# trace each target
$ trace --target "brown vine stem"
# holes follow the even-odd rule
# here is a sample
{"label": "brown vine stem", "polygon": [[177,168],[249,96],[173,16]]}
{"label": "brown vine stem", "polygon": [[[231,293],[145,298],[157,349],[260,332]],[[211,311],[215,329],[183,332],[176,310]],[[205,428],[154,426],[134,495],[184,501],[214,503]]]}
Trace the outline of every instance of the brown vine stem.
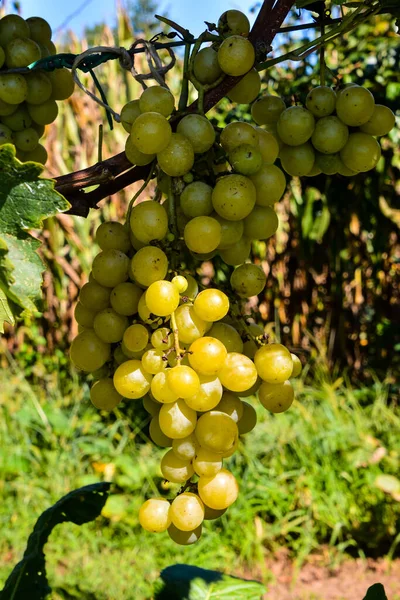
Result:
{"label": "brown vine stem", "polygon": [[[125,187],[137,181],[145,180],[149,174],[149,167],[132,167],[123,152],[86,169],[56,178],[55,188],[71,203],[69,214],[77,215],[86,217],[91,208],[96,208],[99,201],[121,190]],[[269,51],[271,43],[285,18],[294,4],[294,0],[264,0],[249,36],[257,52],[265,55]],[[214,106],[239,82],[242,77],[226,76],[219,85],[207,92],[204,97],[204,112],[208,111]],[[198,108],[198,103],[194,101],[188,108],[186,112],[196,112]],[[95,185],[99,186],[94,190],[85,194],[84,188]]]}

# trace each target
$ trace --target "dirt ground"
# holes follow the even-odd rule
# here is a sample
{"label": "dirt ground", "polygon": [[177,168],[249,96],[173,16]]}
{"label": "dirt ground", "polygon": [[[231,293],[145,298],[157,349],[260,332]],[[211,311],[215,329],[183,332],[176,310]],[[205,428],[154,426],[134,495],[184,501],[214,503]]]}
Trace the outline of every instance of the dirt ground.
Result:
{"label": "dirt ground", "polygon": [[327,557],[323,555],[314,556],[299,569],[296,569],[292,562],[282,553],[270,561],[266,568],[273,574],[273,580],[269,586],[264,600],[363,600],[368,587],[376,583],[383,583],[388,600],[400,600],[400,558],[390,562],[380,559],[350,559],[333,568],[326,567]]}

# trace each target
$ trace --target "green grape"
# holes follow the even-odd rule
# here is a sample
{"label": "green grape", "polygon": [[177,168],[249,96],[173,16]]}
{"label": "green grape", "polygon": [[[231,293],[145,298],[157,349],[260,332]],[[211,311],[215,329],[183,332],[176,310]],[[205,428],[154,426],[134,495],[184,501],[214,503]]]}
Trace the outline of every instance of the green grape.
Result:
{"label": "green grape", "polygon": [[27,96],[27,84],[24,76],[18,73],[0,73],[0,99],[7,103],[12,105],[19,104],[25,101]]}
{"label": "green grape", "polygon": [[10,69],[25,67],[38,60],[41,58],[41,52],[37,43],[31,39],[27,38],[15,38],[8,43],[5,48],[5,64]]}
{"label": "green grape", "polygon": [[27,104],[28,111],[30,116],[34,122],[40,125],[46,125],[51,123],[57,118],[58,112],[58,108],[57,103],[52,99],[50,99],[38,105],[31,104]]}
{"label": "green grape", "polygon": [[213,209],[212,200],[212,187],[201,181],[196,181],[186,186],[180,197],[180,205],[182,210],[185,215],[192,218],[200,216],[205,216],[210,215]]}
{"label": "green grape", "polygon": [[156,240],[162,240],[168,232],[168,217],[165,208],[157,202],[149,200],[149,201],[142,202],[132,208],[130,219],[130,226],[134,236],[141,242],[147,244],[151,241]]}
{"label": "green grape", "polygon": [[27,152],[33,150],[37,147],[39,141],[39,137],[36,131],[32,128],[28,128],[21,131],[14,133],[13,138],[14,145],[20,150]]}
{"label": "green grape", "polygon": [[251,42],[239,35],[232,35],[223,41],[218,50],[218,63],[223,72],[232,76],[238,76],[246,74],[254,65],[255,57],[255,51]]}
{"label": "green grape", "polygon": [[0,45],[0,68],[4,65],[5,59],[5,54],[3,49]]}
{"label": "green grape", "polygon": [[41,54],[41,58],[46,58],[50,56],[50,52],[47,46],[39,42],[38,41],[37,43],[40,49]]}
{"label": "green grape", "polygon": [[263,126],[263,130],[272,135],[275,139],[278,145],[280,151],[284,145],[278,134],[277,129],[277,125],[278,124],[274,123],[272,124],[266,124]]}
{"label": "green grape", "polygon": [[184,304],[179,306],[175,312],[175,317],[177,325],[179,340],[184,343],[190,344],[199,338],[203,336],[206,331],[207,326],[207,322],[197,314],[192,304]]}
{"label": "green grape", "polygon": [[190,171],[194,163],[194,151],[191,143],[186,137],[179,133],[173,133],[167,146],[162,150],[157,153],[157,159],[159,167],[168,175],[174,177],[179,177]]}
{"label": "green grape", "polygon": [[110,356],[110,345],[100,340],[92,329],[87,329],[77,335],[72,342],[70,350],[70,356],[71,360],[78,369],[88,372],[93,372],[100,368],[106,363]]}
{"label": "green grape", "polygon": [[27,86],[27,93],[26,100],[29,104],[38,105],[48,100],[52,93],[52,85],[50,80],[48,76],[40,71],[25,75],[25,79]]}
{"label": "green grape", "polygon": [[323,174],[328,175],[332,175],[338,172],[339,166],[341,161],[339,155],[340,154],[323,154],[319,152],[315,152],[315,166],[320,169]]}
{"label": "green grape", "polygon": [[184,232],[184,238],[186,246],[193,252],[204,254],[205,253],[211,252],[217,248],[221,239],[221,227],[218,221],[212,217],[206,216],[199,216],[190,220],[185,227]]}
{"label": "green grape", "polygon": [[180,545],[190,545],[197,542],[200,538],[202,533],[202,525],[191,531],[182,531],[176,527],[172,523],[168,529],[168,534],[171,539],[176,543]]}
{"label": "green grape", "polygon": [[141,113],[139,104],[139,100],[133,100],[124,105],[121,110],[120,117],[121,123],[125,130],[130,134],[132,127],[133,123],[136,119]]}
{"label": "green grape", "polygon": [[51,41],[46,41],[44,44],[47,48],[49,51],[51,56],[53,56],[57,54],[57,50],[55,44],[50,40]]}
{"label": "green grape", "polygon": [[180,294],[184,293],[188,288],[188,281],[184,276],[178,275],[171,280],[171,283],[174,285],[178,292]]}
{"label": "green grape", "polygon": [[145,293],[143,293],[139,300],[138,307],[138,314],[141,320],[145,323],[153,326],[157,326],[162,323],[162,319],[152,314],[148,308],[145,301]]}
{"label": "green grape", "polygon": [[222,384],[227,390],[235,392],[242,392],[251,388],[257,379],[257,371],[255,366],[251,359],[241,353],[229,352],[223,367],[218,374],[220,380]]}
{"label": "green grape", "polygon": [[217,406],[223,394],[223,389],[219,378],[215,375],[205,375],[199,374],[200,388],[196,394],[185,399],[186,404],[191,408],[199,412],[202,412],[211,410]]}
{"label": "green grape", "polygon": [[197,475],[207,477],[211,477],[215,475],[222,469],[223,463],[222,456],[205,448],[199,448],[193,461],[193,466],[194,470]]}
{"label": "green grape", "polygon": [[104,410],[111,411],[120,403],[123,398],[116,390],[114,386],[112,378],[102,378],[95,382],[90,389],[90,398],[93,405],[100,410]]}
{"label": "green grape", "polygon": [[128,252],[130,248],[130,242],[128,230],[125,226],[118,222],[106,221],[97,228],[95,236],[95,240],[102,250],[107,250],[114,249],[124,253]]}
{"label": "green grape", "polygon": [[265,381],[271,383],[282,383],[288,379],[291,375],[293,370],[293,362],[289,350],[283,345],[277,343],[273,343],[260,347],[253,360],[259,376]]}
{"label": "green grape", "polygon": [[157,154],[166,148],[170,142],[172,134],[171,126],[165,117],[159,113],[153,112],[149,112],[138,115],[132,125],[131,133],[133,142],[140,151],[145,154]]}
{"label": "green grape", "polygon": [[154,375],[164,370],[167,366],[167,362],[164,358],[164,355],[162,351],[151,348],[144,353],[142,357],[142,365],[145,371],[149,373]]}
{"label": "green grape", "polygon": [[27,152],[24,153],[24,162],[31,161],[42,164],[43,165],[46,163],[47,159],[47,152],[45,148],[40,144],[38,144],[34,150]]}
{"label": "green grape", "polygon": [[30,38],[37,42],[43,43],[51,41],[52,32],[51,28],[48,22],[44,19],[40,17],[29,17],[26,21],[29,27],[30,34],[29,35]]}
{"label": "green grape", "polygon": [[219,510],[228,508],[237,499],[239,492],[239,487],[234,475],[225,469],[221,469],[217,474],[212,477],[200,477],[198,484],[198,488],[199,496],[206,505],[213,509]]}
{"label": "green grape", "polygon": [[124,330],[123,337],[123,342],[127,350],[131,352],[137,352],[141,351],[145,349],[148,343],[149,339],[149,334],[147,329],[141,324],[133,324]]}
{"label": "green grape", "polygon": [[181,459],[190,461],[194,458],[197,450],[199,446],[197,439],[194,433],[192,433],[184,438],[178,439],[174,439],[172,442],[172,449],[176,456]]}
{"label": "green grape", "polygon": [[172,391],[168,385],[166,372],[161,371],[154,375],[151,385],[151,392],[154,398],[159,402],[166,404],[178,401],[179,396],[176,393]]}
{"label": "green grape", "polygon": [[312,169],[315,159],[315,154],[312,145],[308,142],[299,146],[285,146],[280,150],[280,158],[282,167],[289,175],[296,176],[304,176]]}
{"label": "green grape", "polygon": [[302,364],[298,356],[292,353],[291,354],[291,355],[293,363],[293,370],[291,376],[292,377],[296,378],[297,377],[301,374],[302,368]]}
{"label": "green grape", "polygon": [[358,171],[353,170],[348,168],[343,162],[340,157],[338,157],[337,162],[337,173],[338,173],[343,176],[347,177],[351,177],[357,175]]}
{"label": "green grape", "polygon": [[146,291],[146,304],[150,312],[158,316],[166,316],[171,314],[175,311],[179,304],[180,300],[179,292],[171,282],[163,280],[160,280],[152,283]]}
{"label": "green grape", "polygon": [[179,121],[177,128],[177,132],[189,140],[193,148],[194,153],[199,154],[207,152],[213,145],[216,137],[215,131],[209,120],[204,116],[196,114],[189,114]]}
{"label": "green grape", "polygon": [[21,104],[10,116],[2,117],[2,123],[8,127],[14,132],[23,130],[30,127],[32,120],[29,114],[25,104]]}
{"label": "green grape", "polygon": [[219,18],[217,27],[220,32],[226,35],[247,35],[250,30],[250,24],[248,19],[246,15],[241,11],[232,9],[224,12]]}
{"label": "green grape", "polygon": [[146,372],[142,367],[140,360],[131,359],[118,366],[114,374],[114,385],[118,393],[119,393],[126,398],[133,399],[138,399],[143,397],[150,389],[152,375]]}
{"label": "green grape", "polygon": [[259,125],[278,123],[277,122],[281,114],[285,110],[286,106],[281,97],[269,95],[264,95],[253,103],[251,107],[251,115],[254,121]]}
{"label": "green grape", "polygon": [[187,298],[193,299],[197,296],[198,292],[198,285],[195,279],[192,275],[186,273],[185,277],[188,283],[188,286],[184,293],[184,296],[189,297]]}
{"label": "green grape", "polygon": [[167,384],[171,391],[179,397],[184,399],[192,396],[198,392],[200,388],[200,381],[198,375],[190,366],[178,365],[167,371]]}
{"label": "green grape", "polygon": [[277,140],[275,136],[270,132],[265,130],[260,127],[256,127],[259,139],[259,148],[264,164],[269,165],[273,165],[277,158],[279,153],[279,145]]}
{"label": "green grape", "polygon": [[222,342],[212,337],[206,336],[196,340],[189,346],[189,363],[196,372],[203,375],[216,375],[224,363],[228,352]]}
{"label": "green grape", "polygon": [[336,105],[336,112],[339,119],[349,126],[356,127],[364,124],[372,117],[375,106],[374,98],[370,91],[363,87],[359,86],[352,86],[347,88],[346,88],[337,96]]}
{"label": "green grape", "polygon": [[256,205],[253,210],[244,220],[244,234],[248,239],[255,240],[265,240],[275,234],[279,225],[279,221],[277,215],[271,206],[260,206]]}
{"label": "green grape", "polygon": [[360,130],[361,132],[375,136],[380,136],[387,135],[395,125],[395,116],[393,112],[387,107],[383,105],[376,104],[373,112],[371,116],[367,122],[360,126]]}
{"label": "green grape", "polygon": [[[228,415],[235,423],[239,422],[243,415],[243,404],[241,400],[236,396],[232,393],[224,392],[222,397],[219,403],[216,408],[217,411],[222,412]],[[201,475],[200,473],[197,474]]]}
{"label": "green grape", "polygon": [[154,417],[156,416],[158,421],[158,414],[161,407],[160,403],[156,402],[151,397],[147,395],[143,397],[142,402],[143,406],[147,413]]}
{"label": "green grape", "polygon": [[145,154],[139,151],[133,142],[131,134],[129,135],[126,141],[125,146],[125,153],[128,160],[133,164],[139,166],[144,166],[151,163],[155,159],[156,155],[154,154]]}
{"label": "green grape", "polygon": [[240,104],[248,104],[257,98],[261,88],[261,79],[257,70],[253,67],[228,93],[228,98],[233,102]]}
{"label": "green grape", "polygon": [[208,337],[213,337],[217,339],[223,343],[228,353],[232,352],[239,353],[243,352],[243,343],[239,334],[236,329],[227,323],[219,322],[215,322],[212,326],[208,333]]}
{"label": "green grape", "polygon": [[38,134],[39,138],[43,136],[45,132],[46,126],[37,124],[37,123],[32,122],[31,126]]}
{"label": "green grape", "polygon": [[166,254],[160,249],[154,246],[146,246],[137,251],[137,252],[133,257],[131,263],[131,272],[134,279],[138,284],[147,287],[155,281],[164,279],[167,273],[168,267],[168,260]]}
{"label": "green grape", "polygon": [[222,217],[228,220],[236,221],[244,218],[250,213],[254,206],[256,201],[256,190],[254,185],[251,180],[244,176],[235,174],[225,176],[218,180],[212,194],[212,201],[215,211]]}
{"label": "green grape", "polygon": [[223,509],[219,510],[213,509],[205,505],[204,506],[205,512],[204,516],[204,520],[215,520],[219,518],[225,513],[227,509]]}
{"label": "green grape", "polygon": [[244,435],[248,433],[253,430],[257,423],[257,415],[255,410],[252,405],[242,400],[243,414],[238,423],[239,435]]}
{"label": "green grape", "polygon": [[307,142],[313,133],[315,125],[315,120],[313,114],[306,109],[300,106],[293,106],[284,110],[281,114],[277,123],[277,131],[282,141],[286,144],[292,146],[298,146]]}
{"label": "green grape", "polygon": [[248,238],[243,235],[241,239],[235,244],[227,248],[220,251],[219,253],[222,259],[227,265],[234,266],[241,264],[246,261],[249,257],[251,249],[251,242]]}
{"label": "green grape", "polygon": [[255,296],[261,293],[265,287],[266,283],[266,275],[261,267],[250,263],[246,263],[237,267],[233,272],[230,279],[230,283],[235,292],[241,297],[244,298]]}
{"label": "green grape", "polygon": [[99,338],[106,342],[111,343],[119,342],[122,340],[124,333],[128,326],[128,321],[127,317],[117,313],[111,308],[106,308],[97,313],[94,319],[93,326],[94,329]]}
{"label": "green grape", "polygon": [[177,439],[187,437],[196,429],[197,415],[196,411],[189,407],[183,399],[179,399],[175,402],[163,404],[159,414],[159,422],[161,430],[164,434],[173,439]]}
{"label": "green grape", "polygon": [[360,132],[356,132],[349,135],[348,141],[340,153],[340,157],[346,167],[355,171],[359,171],[364,172],[373,169],[377,164],[381,155],[381,149],[379,144],[375,138],[368,134]]}
{"label": "green grape", "polygon": [[157,85],[155,86],[151,86],[144,90],[139,100],[139,106],[141,113],[152,112],[160,113],[165,117],[169,117],[174,109],[175,101],[171,92],[165,88]]}
{"label": "green grape", "polygon": [[102,250],[94,259],[92,267],[92,274],[96,282],[105,287],[114,287],[120,283],[126,281],[128,277],[129,259],[124,253],[114,248]]}
{"label": "green grape", "polygon": [[210,46],[202,49],[195,56],[193,63],[193,72],[196,79],[202,84],[208,84],[213,83],[222,75],[222,71],[219,65],[217,52]]}
{"label": "green grape", "polygon": [[243,175],[252,175],[258,172],[262,165],[263,161],[261,153],[259,149],[249,145],[244,144],[234,148],[229,155],[229,161],[233,169],[237,172]]}
{"label": "green grape", "polygon": [[168,437],[161,431],[159,423],[159,417],[157,412],[157,415],[153,417],[150,423],[149,430],[149,435],[152,441],[157,445],[164,448],[171,447],[172,443],[172,439]]}
{"label": "green grape", "polygon": [[96,314],[96,312],[90,309],[83,306],[81,302],[78,302],[75,307],[74,313],[74,317],[78,324],[85,328],[92,328],[94,323],[94,319]]}
{"label": "green grape", "polygon": [[65,100],[69,98],[74,92],[75,84],[73,77],[70,71],[65,68],[61,68],[49,73],[48,75],[52,84],[52,94],[51,96],[52,100]]}
{"label": "green grape", "polygon": [[232,152],[236,147],[245,144],[255,147],[259,147],[259,139],[257,131],[249,123],[239,122],[231,122],[222,130],[220,138],[220,143],[224,150],[228,153]]}
{"label": "green grape", "polygon": [[322,118],[317,121],[311,140],[313,145],[318,151],[326,154],[329,153],[335,153],[342,149],[346,143],[349,135],[348,127],[337,117],[333,116],[328,116]]}
{"label": "green grape", "polygon": [[235,445],[238,435],[238,429],[236,424],[233,419],[226,414],[215,410],[211,410],[200,416],[197,422],[195,433],[200,446],[217,454],[222,454],[228,451]]}
{"label": "green grape", "polygon": [[0,123],[0,145],[6,144],[8,143],[12,144],[13,142],[12,130],[4,124]]}
{"label": "green grape", "polygon": [[279,413],[284,412],[290,408],[294,398],[294,393],[293,388],[290,382],[286,381],[279,383],[272,383],[264,381],[261,385],[258,391],[259,399],[262,405],[268,410],[273,413]]}
{"label": "green grape", "polygon": [[184,492],[178,495],[173,501],[170,508],[170,515],[171,521],[180,531],[190,531],[200,526],[204,518],[204,504],[197,494],[189,492]]}
{"label": "green grape", "polygon": [[174,344],[174,340],[173,333],[167,327],[162,327],[153,332],[151,336],[151,342],[154,348],[161,350],[167,350],[171,348]]}
{"label": "green grape", "polygon": [[221,227],[221,240],[217,248],[222,250],[230,247],[238,242],[241,238],[243,234],[244,228],[244,224],[243,220],[235,221],[230,221],[221,217],[221,216],[216,213],[212,213],[212,217],[218,221]]}
{"label": "green grape", "polygon": [[306,107],[315,117],[319,118],[329,116],[335,111],[336,99],[336,94],[333,89],[327,86],[319,86],[309,91],[306,100]]}
{"label": "green grape", "polygon": [[120,315],[131,316],[138,312],[138,306],[140,298],[142,295],[143,291],[134,284],[130,282],[122,282],[113,289],[110,296],[110,303],[115,312],[119,313]]}
{"label": "green grape", "polygon": [[14,39],[19,38],[29,38],[30,34],[29,24],[21,17],[15,14],[9,14],[0,19],[0,34],[1,46],[6,47],[9,42]]}
{"label": "green grape", "polygon": [[113,353],[113,357],[116,365],[117,366],[125,362],[130,358],[126,356],[126,355],[123,350],[122,345],[118,345],[115,349]]}
{"label": "green grape", "polygon": [[214,288],[212,289],[208,289],[201,291],[196,298],[193,305],[195,313],[202,319],[205,321],[212,322],[220,320],[228,313],[229,307],[229,299],[223,292]]}
{"label": "green grape", "polygon": [[171,523],[170,512],[170,504],[168,500],[160,497],[161,498],[153,498],[148,500],[143,503],[139,511],[139,524],[147,531],[155,533],[160,533],[165,531],[169,528]]}
{"label": "green grape", "polygon": [[183,483],[190,479],[194,473],[194,470],[191,461],[178,458],[171,448],[164,456],[161,461],[161,471],[164,478],[173,483]]}
{"label": "green grape", "polygon": [[17,105],[13,104],[10,104],[0,99],[0,117],[8,116],[12,114],[17,109]]}
{"label": "green grape", "polygon": [[307,177],[311,177],[319,175],[322,173],[322,170],[318,167],[316,163],[315,162],[313,166],[311,169],[306,175]]}

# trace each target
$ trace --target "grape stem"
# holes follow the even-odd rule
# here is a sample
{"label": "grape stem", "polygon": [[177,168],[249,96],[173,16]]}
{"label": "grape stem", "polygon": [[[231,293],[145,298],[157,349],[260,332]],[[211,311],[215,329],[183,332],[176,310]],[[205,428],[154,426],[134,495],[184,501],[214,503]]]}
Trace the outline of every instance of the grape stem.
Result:
{"label": "grape stem", "polygon": [[150,164],[150,169],[148,175],[146,179],[142,185],[137,191],[134,195],[132,199],[130,200],[127,212],[126,222],[129,226],[130,221],[130,217],[133,207],[134,204],[137,199],[147,186],[153,175],[153,173],[155,165],[155,160]]}
{"label": "grape stem", "polygon": [[172,330],[174,338],[174,345],[176,357],[177,365],[180,366],[181,362],[181,351],[179,343],[179,336],[175,313],[174,311],[171,315],[171,322]]}

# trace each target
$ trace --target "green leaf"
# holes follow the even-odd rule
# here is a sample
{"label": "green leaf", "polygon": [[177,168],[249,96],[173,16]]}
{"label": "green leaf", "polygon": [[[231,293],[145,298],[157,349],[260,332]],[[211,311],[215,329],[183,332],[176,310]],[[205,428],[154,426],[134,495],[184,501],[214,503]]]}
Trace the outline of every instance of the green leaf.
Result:
{"label": "green leaf", "polygon": [[367,592],[363,600],[388,600],[383,585],[379,583],[376,583],[368,588]]}
{"label": "green leaf", "polygon": [[95,519],[101,512],[107,499],[110,483],[104,482],[80,488],[71,492],[62,498],[54,505],[48,509],[40,516],[28,541],[23,559],[16,565],[6,582],[5,586],[0,593],[0,600],[44,600],[51,591],[46,576],[45,556],[43,548],[50,534],[55,526],[63,522],[71,522],[77,525],[81,525]]}
{"label": "green leaf", "polygon": [[156,584],[156,592],[154,596],[155,600],[168,600],[172,598],[176,600],[230,600],[234,598],[236,600],[259,600],[266,590],[262,584],[256,581],[245,580],[220,573],[216,571],[208,570],[189,565],[181,564],[177,564],[163,570],[160,575],[160,578]]}
{"label": "green leaf", "polygon": [[29,162],[23,164],[16,160],[14,146],[8,144],[0,147],[0,286],[1,293],[0,316],[1,332],[4,319],[10,323],[24,311],[35,311],[41,298],[42,273],[45,268],[37,252],[40,242],[30,234],[28,230],[41,228],[44,219],[68,209],[70,205],[54,188],[54,181],[40,178],[43,167],[37,163]]}

